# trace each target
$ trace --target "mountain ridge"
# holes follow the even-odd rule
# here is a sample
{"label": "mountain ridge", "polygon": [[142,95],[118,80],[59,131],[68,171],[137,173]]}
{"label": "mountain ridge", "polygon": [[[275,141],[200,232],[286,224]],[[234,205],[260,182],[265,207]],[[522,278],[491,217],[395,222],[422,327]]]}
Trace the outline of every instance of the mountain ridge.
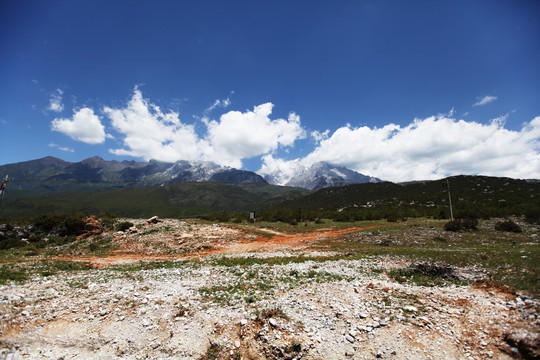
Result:
{"label": "mountain ridge", "polygon": [[102,188],[115,188],[127,186],[160,186],[188,181],[203,182],[220,182],[229,184],[266,183],[283,186],[298,187],[310,190],[368,182],[380,182],[380,179],[364,175],[344,167],[335,166],[324,162],[318,162],[309,167],[298,166],[295,172],[291,173],[286,177],[279,173],[260,175],[252,171],[242,170],[216,164],[211,162],[179,160],[173,163],[154,160],[146,161],[123,160],[125,161],[105,160],[98,156],[91,157],[78,162],[69,162],[52,156],[48,156],[43,158],[0,166],[0,176],[9,175],[14,181],[18,181],[20,190],[27,189],[42,190],[46,188],[53,191],[56,182],[68,182],[71,188],[76,188],[78,184],[91,183]]}

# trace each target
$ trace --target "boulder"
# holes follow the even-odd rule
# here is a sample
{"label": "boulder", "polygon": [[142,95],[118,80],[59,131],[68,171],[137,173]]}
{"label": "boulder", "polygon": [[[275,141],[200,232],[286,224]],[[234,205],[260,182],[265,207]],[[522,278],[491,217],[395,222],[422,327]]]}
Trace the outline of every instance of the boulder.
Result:
{"label": "boulder", "polygon": [[149,224],[155,224],[163,221],[157,216],[154,216],[146,220],[146,223]]}

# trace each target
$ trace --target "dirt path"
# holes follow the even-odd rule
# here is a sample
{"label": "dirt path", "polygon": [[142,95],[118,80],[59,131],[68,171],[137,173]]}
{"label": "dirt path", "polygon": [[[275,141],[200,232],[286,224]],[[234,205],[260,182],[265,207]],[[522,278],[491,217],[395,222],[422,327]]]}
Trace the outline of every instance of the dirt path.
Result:
{"label": "dirt path", "polygon": [[256,229],[272,235],[270,238],[262,236],[249,236],[249,233],[243,232],[239,239],[226,242],[225,244],[217,244],[217,241],[210,249],[200,249],[194,248],[187,252],[182,254],[150,254],[141,252],[137,253],[127,253],[122,251],[104,256],[62,256],[47,258],[50,260],[57,260],[87,262],[98,268],[114,265],[127,264],[142,261],[170,261],[184,259],[198,259],[212,255],[250,253],[282,251],[296,251],[308,249],[310,244],[314,241],[330,238],[334,238],[341,235],[371,229],[379,228],[384,225],[376,225],[378,226],[360,227],[354,227],[342,229],[324,229],[314,232],[294,234],[287,234],[267,229]]}
{"label": "dirt path", "polygon": [[368,227],[355,227],[337,230],[325,229],[315,232],[295,234],[286,234],[273,231],[266,231],[276,235],[270,238],[258,237],[251,239],[244,238],[236,243],[233,243],[223,248],[210,252],[210,254],[228,254],[235,253],[258,252],[265,252],[274,250],[282,250],[294,248],[304,248],[308,246],[310,242],[328,238],[334,238],[344,234],[356,232],[368,229],[380,228],[382,226],[372,226]]}

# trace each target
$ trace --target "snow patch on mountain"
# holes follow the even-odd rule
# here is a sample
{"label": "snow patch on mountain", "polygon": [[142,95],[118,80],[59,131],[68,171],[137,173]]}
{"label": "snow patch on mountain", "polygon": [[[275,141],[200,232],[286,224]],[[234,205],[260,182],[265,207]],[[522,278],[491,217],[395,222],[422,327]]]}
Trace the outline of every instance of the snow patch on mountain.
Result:
{"label": "snow patch on mountain", "polygon": [[303,165],[298,161],[289,167],[287,172],[282,171],[268,174],[264,174],[264,177],[269,183],[277,185],[300,187],[311,190],[316,190],[322,188],[348,185],[357,183],[376,182],[380,182],[380,179],[368,176],[362,174],[344,167],[335,166],[325,162],[317,162],[308,167]]}

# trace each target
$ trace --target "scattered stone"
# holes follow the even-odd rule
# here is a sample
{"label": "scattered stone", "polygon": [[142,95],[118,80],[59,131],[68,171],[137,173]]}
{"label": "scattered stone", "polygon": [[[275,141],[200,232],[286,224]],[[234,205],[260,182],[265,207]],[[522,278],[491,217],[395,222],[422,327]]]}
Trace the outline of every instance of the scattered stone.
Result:
{"label": "scattered stone", "polygon": [[146,221],[147,224],[156,224],[162,222],[162,221],[158,216],[154,216],[152,217],[147,220]]}
{"label": "scattered stone", "polygon": [[[524,294],[514,297],[497,289],[472,286],[423,287],[409,282],[399,283],[388,277],[386,273],[370,269],[404,269],[408,260],[382,256],[353,260],[287,262],[270,266],[260,262],[244,266],[220,266],[206,260],[169,267],[143,266],[141,271],[130,271],[125,275],[108,269],[59,272],[49,277],[36,276],[24,283],[9,282],[0,286],[0,344],[24,344],[18,349],[0,349],[0,358],[31,358],[70,359],[82,356],[90,360],[96,360],[105,353],[118,358],[173,358],[199,359],[211,353],[219,358],[237,357],[256,358],[257,354],[264,354],[268,358],[304,359],[381,358],[387,359],[422,358],[439,359],[452,358],[459,354],[464,358],[505,358],[501,351],[523,358],[537,358],[538,301]],[[162,220],[166,232],[144,230],[144,220],[132,221],[140,233],[133,235],[128,232],[115,240],[122,246],[133,246],[133,255],[154,249],[192,250],[191,246],[210,246],[227,246],[242,238],[221,235],[232,230],[220,225],[196,225],[178,222],[168,219]],[[271,253],[237,253],[221,256],[228,259],[300,256],[293,252],[278,251]],[[278,309],[261,325],[255,311]],[[244,301],[251,291],[256,291],[253,301]],[[422,344],[421,350],[411,347],[412,343]],[[113,238],[111,231],[103,234],[103,238]],[[174,248],[180,238],[185,246]],[[272,290],[257,286],[263,282]],[[180,316],[181,308],[190,310]],[[316,278],[304,276],[316,272]],[[305,256],[314,256],[306,250]],[[417,269],[431,270],[426,266]]]}

